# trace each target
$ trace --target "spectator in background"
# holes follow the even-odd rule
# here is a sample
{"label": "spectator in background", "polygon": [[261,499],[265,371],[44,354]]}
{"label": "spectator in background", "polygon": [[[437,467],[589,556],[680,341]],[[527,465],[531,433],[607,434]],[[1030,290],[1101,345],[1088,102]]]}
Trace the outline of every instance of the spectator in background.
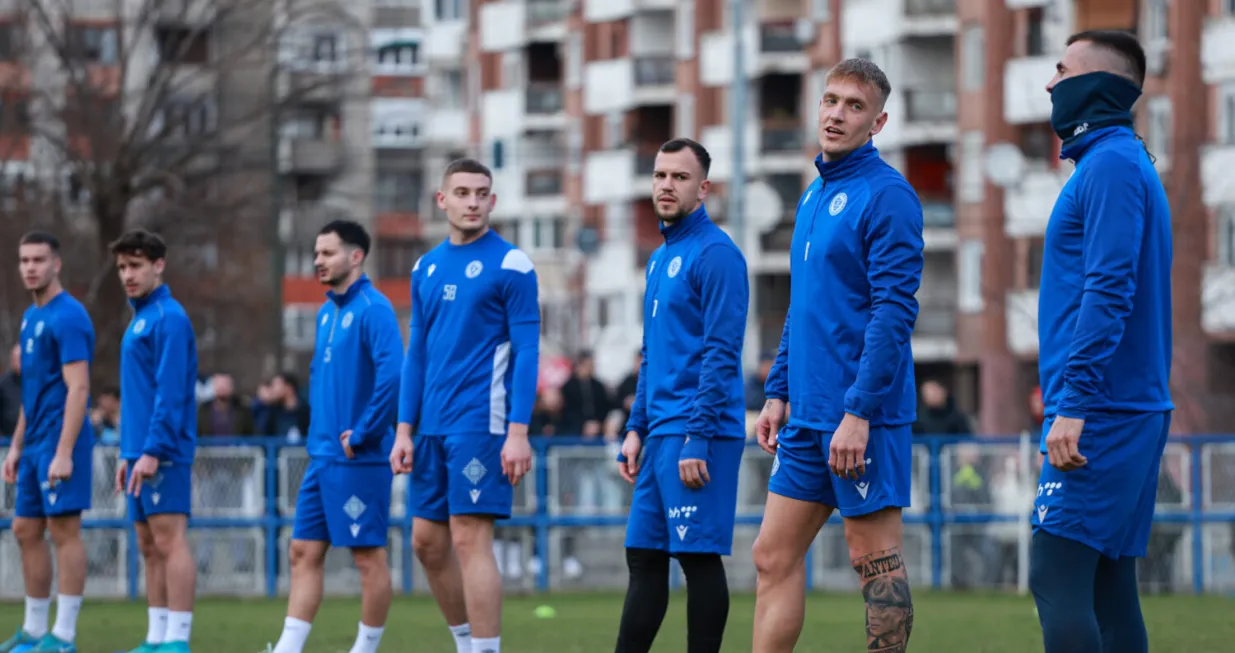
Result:
{"label": "spectator in background", "polygon": [[212,400],[198,405],[198,436],[249,436],[255,433],[255,425],[251,411],[235,394],[233,377],[226,374],[214,374],[210,380]]}
{"label": "spectator in background", "polygon": [[969,418],[957,409],[948,391],[938,380],[928,380],[920,386],[921,406],[912,432],[917,435],[967,435],[973,433]]}
{"label": "spectator in background", "polygon": [[633,361],[633,367],[630,373],[622,380],[617,389],[616,398],[620,406],[617,410],[621,413],[620,423],[623,427],[629,420],[631,409],[635,400],[638,378],[642,363],[642,352],[636,350]]}
{"label": "spectator in background", "polygon": [[612,403],[607,387],[594,377],[594,361],[591,352],[582,352],[576,359],[573,373],[561,388],[562,399],[564,403],[557,434],[592,438],[602,435],[603,425],[612,407]]}
{"label": "spectator in background", "polygon": [[119,445],[120,390],[114,386],[104,388],[97,396],[91,415],[91,419],[98,443],[106,445]]}
{"label": "spectator in background", "polygon": [[558,434],[558,426],[563,408],[563,400],[559,388],[546,387],[538,395],[533,411],[532,419],[529,428],[529,435],[550,436]]}
{"label": "spectator in background", "polygon": [[21,346],[19,342],[10,349],[10,358],[7,372],[0,379],[0,435],[9,436],[13,434],[21,409]]}
{"label": "spectator in background", "polygon": [[772,368],[775,358],[775,353],[766,351],[761,354],[758,369],[747,378],[745,389],[745,402],[747,411],[760,412],[766,402],[765,391],[765,382]]}
{"label": "spectator in background", "polygon": [[300,442],[309,429],[310,415],[310,408],[300,395],[299,384],[295,377],[287,373],[282,373],[272,378],[263,392],[264,396],[260,398],[264,406],[261,422],[256,425],[256,431],[261,434],[287,438],[289,442]]}

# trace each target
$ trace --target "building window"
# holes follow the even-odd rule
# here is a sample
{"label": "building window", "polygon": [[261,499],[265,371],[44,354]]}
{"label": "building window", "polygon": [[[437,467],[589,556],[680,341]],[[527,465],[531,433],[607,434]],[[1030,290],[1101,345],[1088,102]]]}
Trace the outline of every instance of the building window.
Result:
{"label": "building window", "polygon": [[1141,40],[1151,43],[1168,40],[1168,15],[1168,0],[1143,0],[1142,11],[1142,28]]}
{"label": "building window", "polygon": [[1041,7],[1035,7],[1028,10],[1028,22],[1025,47],[1025,52],[1026,56],[1040,56],[1045,54],[1046,49],[1044,23],[1045,17],[1045,10]]}
{"label": "building window", "polygon": [[283,308],[283,331],[284,345],[290,349],[297,350],[307,350],[313,347],[316,337],[316,318],[319,307],[315,305],[288,305]]}
{"label": "building window", "polygon": [[1148,122],[1146,143],[1150,151],[1158,160],[1158,169],[1164,169],[1169,163],[1169,158],[1172,142],[1171,136],[1172,118],[1172,108],[1170,96],[1156,96],[1149,98],[1146,106],[1148,113]]}
{"label": "building window", "polygon": [[180,137],[203,135],[213,130],[215,125],[216,109],[214,99],[206,97],[191,101],[179,101],[169,100],[160,111],[154,115],[150,126],[153,133],[159,136]]}
{"label": "building window", "polygon": [[982,293],[982,267],[984,255],[984,243],[979,240],[966,240],[961,243],[958,253],[958,307],[961,312],[968,313],[977,313],[983,311],[984,303]]}
{"label": "building window", "polygon": [[117,32],[114,27],[98,27],[77,26],[73,28],[73,40],[72,45],[79,57],[90,63],[108,65],[117,63],[117,51],[118,47]]}
{"label": "building window", "polygon": [[464,10],[464,0],[434,0],[435,17],[438,22],[461,20],[465,17]]}
{"label": "building window", "polygon": [[540,250],[561,250],[565,245],[566,222],[564,218],[537,218],[533,220],[534,232],[534,238],[533,249]]}
{"label": "building window", "polygon": [[1235,205],[1227,205],[1219,208],[1217,215],[1217,262],[1226,267],[1235,267]]}
{"label": "building window", "polygon": [[397,278],[409,276],[416,261],[427,251],[423,240],[412,238],[378,238],[377,243],[378,274],[380,278]]}
{"label": "building window", "polygon": [[677,131],[678,136],[695,139],[695,98],[693,94],[681,94],[678,99],[678,104],[676,109]]}
{"label": "building window", "polygon": [[420,43],[413,41],[402,41],[388,45],[379,47],[374,54],[375,74],[382,75],[411,75],[423,73],[424,67]]}
{"label": "building window", "polygon": [[1027,267],[1026,271],[1027,289],[1035,290],[1040,287],[1041,274],[1045,247],[1043,238],[1038,237],[1028,239],[1027,259],[1026,263]]}
{"label": "building window", "polygon": [[379,169],[375,176],[374,191],[374,208],[377,213],[414,213],[418,211],[422,193],[422,172],[418,170],[385,170]]}
{"label": "building window", "polygon": [[985,68],[986,64],[984,28],[980,25],[967,25],[964,29],[962,39],[962,84],[966,90],[981,90],[985,84]]}
{"label": "building window", "polygon": [[676,54],[679,59],[691,59],[694,55],[695,23],[696,6],[694,0],[679,0],[678,5],[676,25]]}
{"label": "building window", "polygon": [[491,161],[493,170],[502,170],[504,163],[504,143],[500,140],[495,140],[492,145],[492,156]]}
{"label": "building window", "polygon": [[984,134],[980,130],[962,133],[959,144],[960,148],[959,169],[957,176],[957,200],[963,203],[981,203],[985,197],[985,181],[983,169],[984,149]]}
{"label": "building window", "polygon": [[[1219,104],[1218,109],[1218,131],[1217,136],[1219,144],[1226,145],[1235,145],[1235,83],[1228,83],[1218,88]],[[1235,0],[1229,0],[1234,4]]]}
{"label": "building window", "polygon": [[1222,15],[1230,17],[1235,17],[1235,0],[1222,0],[1222,4],[1220,10]]}

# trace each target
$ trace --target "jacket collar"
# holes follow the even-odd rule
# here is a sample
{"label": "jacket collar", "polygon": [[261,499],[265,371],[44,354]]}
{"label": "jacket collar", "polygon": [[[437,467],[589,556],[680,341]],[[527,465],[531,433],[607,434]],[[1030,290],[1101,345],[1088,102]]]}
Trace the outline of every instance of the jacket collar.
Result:
{"label": "jacket collar", "polygon": [[661,221],[660,230],[667,243],[679,242],[698,230],[701,226],[710,221],[705,205],[701,204],[699,208],[688,215],[672,223],[667,224]]}
{"label": "jacket collar", "polygon": [[130,299],[129,303],[135,310],[139,310],[151,304],[156,303],[162,299],[171,297],[170,288],[165,284],[161,284],[144,297]]}
{"label": "jacket collar", "polygon": [[821,153],[815,158],[815,166],[821,178],[825,181],[837,181],[858,174],[868,165],[879,157],[879,153],[871,140],[837,161],[824,161]]}
{"label": "jacket collar", "polygon": [[1096,144],[1122,136],[1136,138],[1135,132],[1130,128],[1123,126],[1111,126],[1092,130],[1079,136],[1061,148],[1060,158],[1066,160],[1070,159],[1078,163],[1082,156]]}
{"label": "jacket collar", "polygon": [[327,291],[326,296],[340,306],[347,305],[350,301],[360,294],[371,285],[371,281],[367,274],[362,274],[346,291],[340,294],[332,290]]}

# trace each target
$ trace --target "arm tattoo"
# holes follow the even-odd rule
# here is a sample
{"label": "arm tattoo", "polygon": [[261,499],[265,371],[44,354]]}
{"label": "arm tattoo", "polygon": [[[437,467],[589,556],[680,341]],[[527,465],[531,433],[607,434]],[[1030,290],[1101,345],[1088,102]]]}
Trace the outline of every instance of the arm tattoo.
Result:
{"label": "arm tattoo", "polygon": [[913,605],[902,557],[899,547],[874,553],[853,560],[852,564],[860,579],[866,611],[867,652],[872,653],[905,653],[913,623]]}

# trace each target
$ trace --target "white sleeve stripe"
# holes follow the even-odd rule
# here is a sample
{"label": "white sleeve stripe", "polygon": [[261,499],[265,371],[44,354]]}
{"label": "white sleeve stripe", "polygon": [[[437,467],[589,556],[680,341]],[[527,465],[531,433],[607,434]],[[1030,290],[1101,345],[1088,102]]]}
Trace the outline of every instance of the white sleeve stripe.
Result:
{"label": "white sleeve stripe", "polygon": [[533,262],[522,250],[516,249],[512,249],[507,253],[503,259],[500,268],[506,270],[510,270],[524,274],[531,272],[534,268]]}

